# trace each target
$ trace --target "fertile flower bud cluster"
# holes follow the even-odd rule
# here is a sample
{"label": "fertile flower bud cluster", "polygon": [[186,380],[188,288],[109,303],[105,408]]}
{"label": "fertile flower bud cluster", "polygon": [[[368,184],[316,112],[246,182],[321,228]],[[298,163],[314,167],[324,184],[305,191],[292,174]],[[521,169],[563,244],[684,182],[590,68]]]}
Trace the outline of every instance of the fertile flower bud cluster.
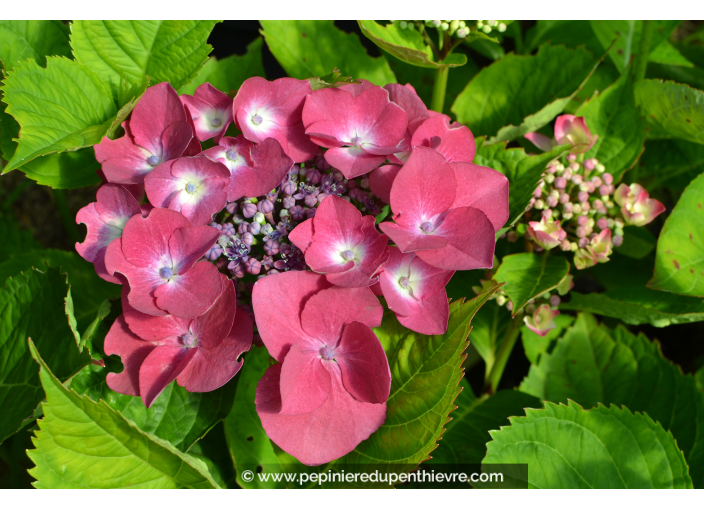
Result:
{"label": "fertile flower bud cluster", "polygon": [[392,23],[397,23],[401,29],[421,29],[421,27],[435,28],[442,33],[446,33],[451,37],[455,37],[459,39],[464,39],[472,32],[476,32],[480,31],[486,34],[490,34],[494,29],[502,33],[506,31],[507,27],[506,23],[502,21],[492,20],[478,20],[474,22],[470,22],[462,20],[392,20]]}
{"label": "fertile flower bud cluster", "polygon": [[477,148],[470,130],[444,115],[428,110],[410,85],[375,86],[364,81],[314,89],[307,80],[249,78],[233,100],[208,84],[200,85],[193,96],[179,96],[167,82],[148,88],[123,126],[125,135],[114,140],[106,138],[94,148],[106,182],[98,191],[97,200],[80,211],[76,220],[88,226],[87,238],[76,248],[104,279],[123,285],[123,315],[114,323],[105,341],[105,353],[120,355],[126,370],[108,376],[107,383],[114,391],[140,396],[148,407],[173,380],[190,391],[211,391],[225,384],[243,366],[239,356],[251,347],[254,322],[262,342],[278,363],[269,368],[257,387],[256,408],[267,434],[282,448],[307,464],[321,464],[344,455],[384,423],[391,378],[386,354],[371,328],[380,325],[384,309],[376,296],[381,294],[402,325],[423,334],[443,334],[448,327],[449,309],[445,287],[456,270],[492,267],[496,233],[508,219],[508,181],[500,172],[471,163]]}

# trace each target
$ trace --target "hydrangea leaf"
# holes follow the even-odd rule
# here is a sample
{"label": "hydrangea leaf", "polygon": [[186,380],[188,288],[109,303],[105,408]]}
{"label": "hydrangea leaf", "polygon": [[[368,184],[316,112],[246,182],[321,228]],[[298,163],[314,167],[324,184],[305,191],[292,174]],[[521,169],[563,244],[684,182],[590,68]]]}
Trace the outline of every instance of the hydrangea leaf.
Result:
{"label": "hydrangea leaf", "polygon": [[489,397],[476,398],[472,393],[470,388],[465,388],[454,403],[459,407],[451,414],[452,420],[447,424],[443,439],[436,450],[432,452],[433,458],[426,463],[431,464],[480,464],[486,453],[486,445],[491,439],[489,431],[498,429],[509,424],[508,418],[512,416],[525,416],[524,408],[543,408],[542,403],[539,399],[516,390],[502,390]]}
{"label": "hydrangea leaf", "polygon": [[704,226],[701,221],[704,216],[704,173],[689,185],[681,196],[677,204],[665,223],[658,239],[654,275],[648,286],[654,289],[690,296],[704,297]]}
{"label": "hydrangea leaf", "polygon": [[532,53],[543,44],[548,42],[554,46],[559,45],[563,45],[569,48],[575,48],[578,46],[584,46],[594,54],[603,52],[604,48],[594,33],[588,20],[538,20],[535,25],[527,31],[524,46],[524,52],[528,54]]}
{"label": "hydrangea leaf", "polygon": [[15,118],[21,127],[19,142],[16,152],[5,168],[4,172],[15,169],[39,156],[64,151],[72,151],[98,143],[107,132],[117,112],[115,105],[108,89],[90,69],[79,62],[60,57],[48,57],[46,69],[29,60],[8,73],[2,88],[4,95],[3,101],[7,104],[7,112]]}
{"label": "hydrangea leaf", "polygon": [[521,339],[525,354],[527,359],[533,364],[537,363],[541,356],[549,351],[550,347],[574,321],[574,317],[560,313],[554,320],[556,327],[548,332],[545,336],[541,336],[533,332],[526,326],[521,326]]}
{"label": "hydrangea leaf", "polygon": [[548,162],[559,157],[569,149],[568,145],[559,146],[546,153],[528,156],[523,148],[506,148],[507,142],[490,145],[486,145],[484,138],[477,138],[477,150],[474,163],[492,168],[504,174],[509,179],[509,219],[506,223],[506,227],[512,226],[523,214],[530,201]]}
{"label": "hydrangea leaf", "polygon": [[694,64],[691,62],[681,53],[667,40],[664,40],[654,48],[649,55],[648,61],[660,64],[693,68]]}
{"label": "hydrangea leaf", "polygon": [[75,151],[50,154],[36,158],[19,168],[25,175],[39,184],[57,188],[72,189],[100,184],[102,182],[97,172],[101,167],[96,159],[93,147],[86,147]]}
{"label": "hydrangea leaf", "polygon": [[614,248],[616,252],[632,259],[642,259],[648,256],[656,247],[657,239],[645,228],[633,226],[628,226],[624,228],[624,241],[622,245]]}
{"label": "hydrangea leaf", "polygon": [[571,399],[588,408],[599,404],[625,406],[632,411],[645,413],[672,434],[687,460],[695,487],[704,487],[704,397],[698,389],[694,377],[682,373],[681,369],[664,358],[657,342],[650,342],[643,334],[633,335],[622,326],[612,330],[598,325],[592,316],[580,314],[575,323],[557,343],[552,353],[544,355],[538,364],[533,364],[519,389],[543,400],[566,404]]}
{"label": "hydrangea leaf", "polygon": [[92,364],[71,379],[70,388],[94,401],[102,399],[113,409],[120,412],[125,418],[132,421],[140,430],[154,435],[168,442],[180,450],[185,452],[229,413],[234,400],[236,384],[233,380],[215,391],[203,393],[190,393],[172,381],[149,409],[145,407],[140,397],[119,394],[109,389],[106,384],[107,369]]}
{"label": "hydrangea leaf", "polygon": [[488,145],[514,139],[544,126],[560,113],[586,82],[599,63],[594,61],[591,54],[582,47],[574,50],[561,46],[552,47],[546,44],[540,47],[537,54],[532,56],[510,54],[480,71],[465,88],[455,101],[451,109],[456,115],[458,121],[468,126],[475,135],[486,135]]}
{"label": "hydrangea leaf", "polygon": [[665,327],[671,324],[677,324],[704,321],[704,300],[694,297],[677,295],[667,292],[662,292],[639,286],[633,286],[613,289],[603,293],[582,294],[575,292],[570,293],[570,302],[560,304],[560,309],[569,310],[577,310],[619,319],[625,323],[634,325],[645,324],[650,324],[656,327]]}
{"label": "hydrangea leaf", "polygon": [[640,160],[639,175],[648,178],[649,188],[653,189],[663,186],[670,188],[684,188],[695,178],[700,174],[704,165],[704,145],[679,139],[667,139],[663,140],[648,140],[647,149]]}
{"label": "hydrangea leaf", "polygon": [[0,264],[0,281],[5,281],[8,277],[16,275],[21,271],[26,271],[33,267],[42,270],[47,267],[61,267],[61,272],[68,274],[72,297],[75,307],[75,318],[78,324],[78,328],[81,332],[91,323],[102,303],[107,299],[116,299],[120,297],[121,287],[106,281],[97,276],[93,265],[83,259],[75,253],[56,249],[33,249],[22,252],[17,252]]}
{"label": "hydrangea leaf", "polygon": [[444,67],[458,67],[467,63],[467,56],[460,53],[452,54],[441,62],[436,62],[432,50],[425,42],[422,35],[414,28],[402,29],[396,22],[385,26],[380,25],[373,20],[357,20],[363,34],[378,46],[400,60],[416,66],[436,69]]}
{"label": "hydrangea leaf", "polygon": [[557,256],[548,256],[547,252],[542,257],[531,253],[520,253],[504,257],[500,266],[493,278],[498,282],[507,282],[503,289],[513,304],[513,312],[514,316],[531,300],[555,288],[567,275],[569,271],[569,264],[565,258]]}
{"label": "hydrangea leaf", "polygon": [[[0,264],[14,254],[21,254],[31,250],[41,248],[40,244],[34,239],[31,231],[27,230],[21,229],[14,214],[7,214],[0,212],[0,237],[3,241],[0,245]],[[10,274],[4,276],[0,276],[0,282],[4,282]]]}
{"label": "hydrangea leaf", "polygon": [[640,105],[649,123],[656,129],[677,138],[704,145],[704,93],[687,85],[673,82],[653,79],[639,81],[635,86],[635,93],[636,103]]}
{"label": "hydrangea leaf", "polygon": [[478,310],[472,321],[472,328],[469,338],[471,344],[480,356],[485,362],[487,375],[493,366],[495,359],[495,354],[500,346],[511,323],[511,319],[510,312],[503,306],[499,306],[495,302],[491,301]]}
{"label": "hydrangea leaf", "polygon": [[577,111],[575,115],[584,117],[591,132],[598,134],[598,138],[592,148],[586,153],[585,157],[595,157],[605,165],[617,183],[626,171],[633,167],[644,150],[643,146],[646,134],[645,121],[635,104],[630,67],[628,67],[614,84],[582,105]]}
{"label": "hydrangea leaf", "polygon": [[531,488],[693,488],[683,455],[672,436],[646,414],[634,414],[626,408],[600,406],[586,411],[572,400],[567,406],[545,402],[545,410],[526,409],[526,417],[510,417],[511,426],[490,432],[493,440],[487,444],[487,455],[482,464],[525,463],[529,465],[528,484]]}
{"label": "hydrangea leaf", "polygon": [[71,45],[76,59],[88,66],[104,81],[108,83],[113,97],[118,98],[126,88],[134,84],[141,84],[147,75],[153,84],[168,81],[177,90],[194,79],[202,67],[212,49],[207,41],[216,21],[167,20],[135,21],[120,20],[110,21],[93,20],[89,21],[75,21],[71,26]]}
{"label": "hydrangea leaf", "polygon": [[2,315],[0,322],[0,408],[2,412],[0,423],[0,441],[15,433],[26,418],[32,415],[36,407],[44,396],[36,369],[29,352],[27,338],[31,337],[37,346],[43,348],[47,355],[47,362],[60,380],[66,380],[92,361],[87,351],[79,352],[78,344],[65,313],[65,303],[69,290],[66,276],[57,269],[49,269],[45,272],[29,270],[6,280],[0,291],[0,311]]}
{"label": "hydrangea leaf", "polygon": [[194,94],[196,88],[205,83],[210,83],[213,87],[226,93],[237,90],[246,79],[255,76],[266,77],[262,59],[262,52],[263,40],[260,36],[247,46],[247,52],[243,55],[232,55],[223,59],[209,58],[199,73],[192,82],[178,90],[179,94]]}
{"label": "hydrangea leaf", "polygon": [[151,434],[142,431],[133,423],[102,400],[97,403],[64,387],[40,356],[34,344],[30,343],[31,355],[40,364],[39,378],[46,394],[46,401],[43,405],[44,418],[38,421],[39,428],[33,441],[35,448],[26,452],[36,466],[29,473],[37,480],[33,485],[37,488],[219,488],[202,461],[181,452],[167,442]]}
{"label": "hydrangea leaf", "polygon": [[[632,57],[638,49],[638,45],[641,39],[643,25],[641,20],[591,20],[590,23],[593,31],[605,50],[614,45],[608,53],[611,59],[620,71],[624,70],[628,65]],[[661,42],[666,40],[681,21],[673,20],[654,20],[655,28],[653,32],[651,43],[652,51],[655,51]]]}
{"label": "hydrangea leaf", "polygon": [[355,34],[347,34],[335,27],[332,21],[314,20],[290,20],[284,21],[260,20],[268,47],[290,77],[302,79],[329,74],[334,68],[338,68],[344,75],[367,80],[377,85],[397,82],[395,76],[384,57],[370,57]]}
{"label": "hydrangea leaf", "polygon": [[69,28],[59,21],[51,20],[0,20],[0,59],[6,70],[11,70],[19,62],[28,59],[33,59],[42,67],[46,65],[46,59],[47,55],[71,57],[71,49],[69,43]]}

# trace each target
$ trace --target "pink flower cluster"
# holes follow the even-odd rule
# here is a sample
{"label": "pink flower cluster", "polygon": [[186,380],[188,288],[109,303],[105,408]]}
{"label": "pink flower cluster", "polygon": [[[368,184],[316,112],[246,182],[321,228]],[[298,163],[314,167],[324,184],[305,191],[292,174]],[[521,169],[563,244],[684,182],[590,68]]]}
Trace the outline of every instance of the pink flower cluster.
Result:
{"label": "pink flower cluster", "polygon": [[[205,83],[191,96],[179,96],[167,82],[148,88],[123,126],[125,135],[114,140],[106,138],[94,148],[106,182],[98,191],[97,201],[78,212],[77,221],[88,226],[88,236],[77,249],[105,280],[123,284],[123,312],[106,339],[104,352],[121,356],[125,371],[108,375],[108,385],[117,392],[141,396],[148,407],[173,379],[189,391],[210,391],[226,383],[241,367],[240,355],[251,347],[254,326],[270,354],[279,362],[269,368],[257,387],[256,406],[263,426],[271,440],[306,464],[322,464],[348,453],[384,423],[392,376],[385,353],[371,328],[380,326],[383,308],[375,294],[382,295],[402,325],[424,334],[443,334],[447,328],[449,309],[445,287],[455,271],[492,267],[496,233],[508,218],[508,180],[499,172],[473,164],[476,143],[469,129],[427,109],[410,85],[375,86],[367,81],[313,90],[309,82],[288,78],[271,81],[255,77],[244,82],[234,100]],[[384,202],[390,205],[391,219],[377,225]]]}

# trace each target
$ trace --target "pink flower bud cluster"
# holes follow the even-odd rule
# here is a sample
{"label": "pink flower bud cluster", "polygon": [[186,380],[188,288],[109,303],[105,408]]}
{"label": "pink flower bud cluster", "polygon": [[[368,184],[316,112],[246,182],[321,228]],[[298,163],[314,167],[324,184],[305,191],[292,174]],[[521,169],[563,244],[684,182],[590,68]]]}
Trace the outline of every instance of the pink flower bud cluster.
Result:
{"label": "pink flower bud cluster", "polygon": [[88,235],[76,248],[107,281],[123,284],[123,313],[106,337],[105,354],[119,354],[126,370],[108,377],[108,385],[117,392],[140,396],[148,407],[173,380],[190,391],[210,391],[225,384],[243,366],[239,356],[251,347],[254,321],[261,341],[278,363],[270,368],[257,387],[256,407],[265,430],[279,446],[307,464],[325,463],[351,451],[384,422],[391,379],[387,358],[371,328],[379,325],[384,311],[376,295],[382,295],[401,324],[422,334],[443,334],[448,327],[449,307],[445,287],[456,270],[492,267],[496,233],[508,219],[508,181],[500,172],[473,164],[476,145],[469,129],[427,109],[411,86],[391,85],[382,88],[365,81],[313,90],[309,81],[284,78],[270,82],[258,77],[245,81],[233,100],[208,84],[200,85],[193,96],[179,96],[167,82],[148,88],[123,126],[124,135],[114,140],[106,138],[94,148],[106,182],[98,191],[97,201],[78,212],[77,221],[88,225]]}

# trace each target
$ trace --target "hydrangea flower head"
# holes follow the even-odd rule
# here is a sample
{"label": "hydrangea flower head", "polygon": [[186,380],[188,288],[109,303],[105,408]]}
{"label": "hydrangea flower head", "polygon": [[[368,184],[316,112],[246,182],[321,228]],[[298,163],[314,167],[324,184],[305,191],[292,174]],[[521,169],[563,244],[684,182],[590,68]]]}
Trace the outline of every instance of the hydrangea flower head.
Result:
{"label": "hydrangea flower head", "polygon": [[363,216],[355,206],[340,198],[331,195],[325,198],[318,207],[314,217],[297,226],[290,234],[291,241],[304,253],[306,262],[314,272],[325,274],[330,283],[345,287],[369,287],[377,281],[373,276],[388,257],[386,250],[388,237],[377,232],[375,225],[375,217],[370,215]]}
{"label": "hydrangea flower head", "polygon": [[270,354],[280,362],[269,368],[257,386],[256,401],[257,412],[268,436],[280,447],[305,464],[319,465],[347,454],[383,424],[386,416],[386,402],[390,392],[391,374],[384,350],[370,327],[380,326],[383,309],[369,288],[348,288],[332,287],[323,276],[307,272],[290,272],[273,275],[258,281],[253,288],[253,306],[260,335]]}
{"label": "hydrangea flower head", "polygon": [[193,96],[184,94],[180,98],[185,106],[193,121],[197,138],[202,142],[214,137],[216,144],[220,140],[233,120],[232,105],[233,101],[224,93],[218,90],[208,83],[204,83],[197,88]]}
{"label": "hydrangea flower head", "polygon": [[95,146],[96,159],[101,163],[103,172],[108,181],[125,184],[137,184],[143,182],[146,175],[162,163],[182,156],[194,137],[194,132],[183,105],[176,92],[169,83],[164,82],[148,88],[133,110],[129,121],[122,124],[125,131],[125,135],[115,140],[104,137],[101,143]]}
{"label": "hydrangea flower head", "polygon": [[621,183],[614,193],[614,199],[619,206],[621,206],[621,211],[627,224],[637,226],[642,226],[648,224],[656,217],[665,211],[665,207],[662,203],[655,199],[649,198],[649,194],[643,187],[636,183],[629,185]]}
{"label": "hydrangea flower head", "polygon": [[152,315],[173,315],[183,318],[190,318],[202,315],[211,307],[222,291],[222,281],[216,267],[208,261],[198,261],[213,245],[220,235],[218,229],[207,226],[194,226],[181,214],[170,209],[154,208],[145,219],[140,215],[133,216],[125,226],[122,237],[113,241],[108,247],[105,257],[105,265],[109,274],[121,273],[130,284],[129,304],[140,312]]}
{"label": "hydrangea flower head", "polygon": [[245,312],[237,308],[234,284],[221,274],[222,292],[215,303],[204,315],[191,319],[180,318],[171,315],[161,316],[148,315],[135,310],[129,303],[127,296],[130,288],[126,285],[123,290],[123,314],[113,325],[105,340],[105,354],[119,354],[125,368],[120,374],[110,373],[107,377],[108,386],[119,393],[141,397],[146,407],[150,407],[154,401],[173,380],[190,392],[207,392],[215,390],[229,381],[241,369],[242,361],[237,359],[250,348],[253,336],[253,322]]}

